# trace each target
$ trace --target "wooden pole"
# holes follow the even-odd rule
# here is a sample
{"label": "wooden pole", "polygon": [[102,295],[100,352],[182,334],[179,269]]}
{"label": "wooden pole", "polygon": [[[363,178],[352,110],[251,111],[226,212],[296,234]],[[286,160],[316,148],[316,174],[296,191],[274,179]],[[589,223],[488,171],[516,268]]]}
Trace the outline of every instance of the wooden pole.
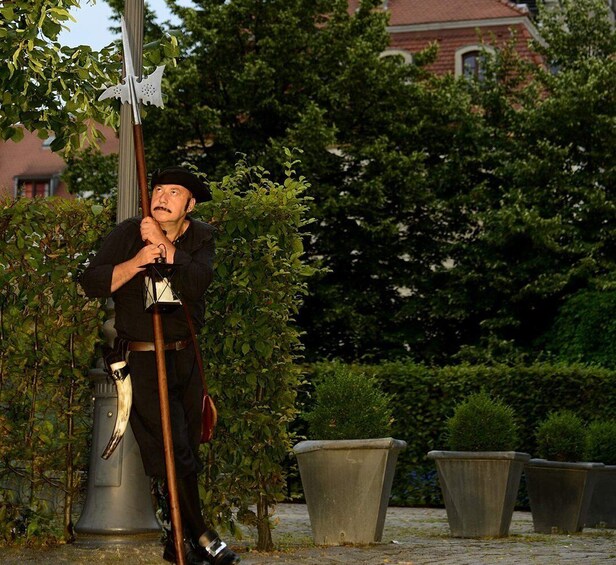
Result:
{"label": "wooden pole", "polygon": [[[171,522],[177,561],[177,565],[185,565],[185,560],[183,538],[183,531],[179,503],[170,417],[163,328],[161,315],[158,305],[154,304],[152,316],[160,408],[167,481],[171,516]],[[148,190],[143,137],[141,124],[133,124],[133,131],[138,183],[143,217],[151,216]]]}

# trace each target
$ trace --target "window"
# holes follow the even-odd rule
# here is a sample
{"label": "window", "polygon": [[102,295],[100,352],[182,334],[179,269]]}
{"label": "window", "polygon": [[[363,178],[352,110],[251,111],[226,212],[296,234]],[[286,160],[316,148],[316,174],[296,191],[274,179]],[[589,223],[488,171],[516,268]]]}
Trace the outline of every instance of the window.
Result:
{"label": "window", "polygon": [[481,61],[481,54],[477,51],[466,52],[462,57],[462,73],[465,78],[474,79],[483,80],[483,75]]}
{"label": "window", "polygon": [[17,180],[16,196],[26,198],[30,198],[50,196],[52,193],[53,179],[49,178],[42,178],[30,179],[22,178]]}
{"label": "window", "polygon": [[457,50],[455,54],[455,75],[471,79],[483,80],[485,69],[482,63],[487,53],[493,54],[494,50],[489,47],[481,45],[475,45],[473,46],[467,46]]}

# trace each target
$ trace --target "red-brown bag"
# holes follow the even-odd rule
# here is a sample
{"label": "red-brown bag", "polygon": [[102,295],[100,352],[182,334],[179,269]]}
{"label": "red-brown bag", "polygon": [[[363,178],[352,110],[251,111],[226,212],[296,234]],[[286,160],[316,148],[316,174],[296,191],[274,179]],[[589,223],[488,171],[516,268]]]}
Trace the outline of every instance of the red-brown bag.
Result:
{"label": "red-brown bag", "polygon": [[201,443],[209,443],[213,437],[218,418],[217,410],[212,398],[208,393],[204,391],[202,405],[202,418]]}

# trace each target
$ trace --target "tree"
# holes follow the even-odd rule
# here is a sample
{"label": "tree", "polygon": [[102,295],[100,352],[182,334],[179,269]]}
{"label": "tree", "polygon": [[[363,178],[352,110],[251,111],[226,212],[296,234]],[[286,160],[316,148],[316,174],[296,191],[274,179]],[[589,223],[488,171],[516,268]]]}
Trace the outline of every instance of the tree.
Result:
{"label": "tree", "polygon": [[[62,46],[58,41],[58,36],[69,20],[74,20],[69,11],[81,5],[81,0],[65,0],[60,3],[54,0],[13,0],[0,3],[0,58],[4,63],[0,69],[0,84],[2,88],[0,107],[0,133],[4,140],[20,141],[25,130],[36,132],[43,140],[52,135],[56,138],[51,144],[52,151],[64,151],[66,156],[84,148],[89,143],[102,139],[97,123],[118,127],[118,113],[109,111],[109,102],[97,102],[101,88],[119,82],[121,75],[121,54],[113,44],[97,52],[84,45],[73,47]],[[146,60],[153,65],[172,58],[176,52],[177,41],[172,35],[165,35],[147,47]]]}
{"label": "tree", "polygon": [[197,9],[183,8],[170,1],[174,11],[183,21],[182,47],[184,55],[166,76],[166,109],[153,109],[145,125],[149,164],[158,166],[189,160],[216,180],[226,175],[239,153],[271,170],[277,170],[276,156],[282,146],[301,149],[301,172],[311,181],[312,213],[318,220],[311,227],[306,250],[329,271],[311,284],[311,293],[300,316],[308,357],[374,358],[406,354],[419,341],[428,342],[425,327],[416,324],[415,305],[427,291],[434,266],[445,260],[446,243],[464,229],[457,208],[458,196],[474,185],[475,170],[464,163],[475,158],[478,133],[469,109],[470,97],[453,81],[438,81],[422,72],[419,65],[405,65],[401,58],[380,56],[388,44],[387,17],[376,0],[364,1],[356,14],[349,14],[346,0],[196,1]]}
{"label": "tree", "polygon": [[173,11],[182,21],[181,58],[165,75],[166,108],[150,110],[144,125],[150,166],[190,161],[216,181],[229,173],[238,153],[272,171],[280,170],[276,160],[282,146],[301,150],[300,172],[311,181],[312,215],[318,220],[310,226],[305,249],[328,270],[313,279],[300,319],[308,358],[376,359],[410,355],[421,360],[445,362],[462,348],[472,357],[536,352],[564,298],[596,280],[608,285],[614,247],[612,191],[614,176],[614,32],[604,26],[605,8],[600,0],[564,1],[562,16],[545,15],[540,24],[547,45],[536,47],[560,72],[529,66],[517,58],[511,44],[495,51],[483,81],[436,77],[422,71],[422,62],[435,55],[433,49],[415,55],[413,65],[382,54],[388,44],[387,17],[377,0],[367,0],[351,15],[345,0],[196,0],[192,9],[170,1]]}
{"label": "tree", "polygon": [[86,139],[99,139],[101,134],[96,131],[95,122],[112,124],[113,118],[96,103],[97,90],[112,79],[119,67],[117,59],[113,60],[111,46],[97,52],[86,46],[72,48],[59,45],[57,38],[66,22],[73,19],[68,10],[80,5],[80,0],[67,0],[59,5],[55,0],[15,0],[1,3],[0,11],[2,22],[0,29],[0,60],[4,61],[0,69],[0,82],[3,94],[0,109],[0,131],[4,140],[19,141],[23,136],[23,128],[38,132],[42,139],[55,135],[50,149],[57,151],[65,149],[69,152],[82,146]]}
{"label": "tree", "polygon": [[101,203],[107,198],[113,198],[117,197],[118,177],[118,154],[103,155],[101,151],[90,146],[71,155],[67,159],[67,166],[62,175],[62,179],[66,184],[69,192],[84,198],[89,198],[96,202]]}
{"label": "tree", "polygon": [[[472,236],[456,245],[456,264],[447,277],[446,293],[458,298],[466,311],[467,354],[472,359],[523,353],[533,356],[541,354],[545,333],[549,332],[559,308],[569,296],[588,286],[611,286],[614,269],[614,225],[616,209],[614,205],[616,135],[612,125],[616,116],[615,32],[606,28],[607,10],[601,0],[582,0],[578,2],[563,2],[563,12],[557,16],[547,14],[540,25],[547,45],[539,48],[548,62],[558,63],[558,73],[552,68],[535,68],[519,92],[523,96],[500,96],[499,80],[490,80],[474,94],[494,133],[495,144],[486,144],[482,166],[491,171],[489,182],[475,190],[474,229]],[[497,100],[507,121],[496,120],[497,114],[489,110]]]}

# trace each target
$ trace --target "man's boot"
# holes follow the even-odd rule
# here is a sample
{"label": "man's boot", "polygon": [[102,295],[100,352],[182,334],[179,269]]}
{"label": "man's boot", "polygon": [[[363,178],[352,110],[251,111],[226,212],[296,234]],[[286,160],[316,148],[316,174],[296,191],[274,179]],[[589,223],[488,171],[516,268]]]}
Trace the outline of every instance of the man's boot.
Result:
{"label": "man's boot", "polygon": [[199,541],[203,543],[204,538],[207,538],[207,542],[205,546],[201,545],[198,548],[206,562],[212,565],[232,565],[240,563],[240,557],[236,554],[221,540],[216,532],[209,530],[202,535]]}
{"label": "man's boot", "polygon": [[[186,565],[208,565],[209,561],[207,561],[205,556],[202,551],[203,548],[197,547],[188,537],[184,537],[183,542],[185,561]],[[163,559],[171,563],[177,563],[177,556],[172,532],[168,532],[167,538],[163,554]]]}

